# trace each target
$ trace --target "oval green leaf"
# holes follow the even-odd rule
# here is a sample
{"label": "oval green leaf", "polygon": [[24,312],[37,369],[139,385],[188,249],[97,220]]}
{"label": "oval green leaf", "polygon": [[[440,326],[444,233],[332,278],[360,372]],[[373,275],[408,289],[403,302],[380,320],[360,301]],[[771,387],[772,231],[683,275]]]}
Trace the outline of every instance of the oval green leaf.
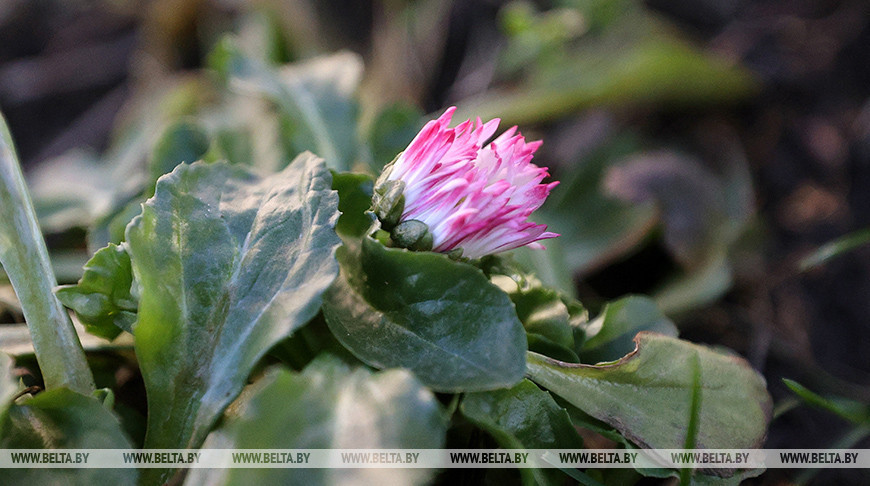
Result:
{"label": "oval green leaf", "polygon": [[[687,428],[693,421],[697,427],[694,442],[697,448],[717,449],[756,448],[762,445],[772,413],[772,403],[763,378],[741,358],[720,353],[705,347],[670,337],[648,332],[640,332],[635,339],[636,349],[616,362],[598,366],[562,363],[533,353],[528,354],[528,371],[533,380],[593,417],[611,425],[623,435],[639,445],[650,448],[678,449],[685,447]],[[696,394],[695,385],[697,375],[700,389]]]}
{"label": "oval green leaf", "polygon": [[505,293],[490,283],[480,270],[467,264],[456,262],[440,254],[386,248],[370,238],[363,238],[361,248],[344,246],[338,253],[342,266],[341,275],[330,289],[324,301],[324,314],[331,330],[338,340],[358,358],[376,368],[404,367],[411,370],[428,386],[441,392],[480,391],[512,386],[521,380],[525,371],[526,337],[513,305]]}

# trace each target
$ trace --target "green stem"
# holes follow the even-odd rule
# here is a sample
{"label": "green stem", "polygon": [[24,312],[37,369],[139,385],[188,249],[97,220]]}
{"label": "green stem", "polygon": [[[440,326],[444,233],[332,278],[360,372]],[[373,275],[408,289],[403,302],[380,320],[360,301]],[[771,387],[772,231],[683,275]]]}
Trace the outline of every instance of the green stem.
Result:
{"label": "green stem", "polygon": [[[693,384],[691,398],[690,413],[684,445],[684,449],[694,449],[699,428],[701,399],[701,372],[700,359],[697,353],[693,355]],[[693,470],[687,467],[680,470],[680,484],[681,486],[690,484]]]}
{"label": "green stem", "polygon": [[0,113],[0,261],[21,303],[23,313],[29,328],[37,360],[47,389],[65,387],[86,395],[94,391],[93,377],[88,365],[80,342],[68,314],[52,292],[57,283],[37,221],[32,203],[5,120]]}

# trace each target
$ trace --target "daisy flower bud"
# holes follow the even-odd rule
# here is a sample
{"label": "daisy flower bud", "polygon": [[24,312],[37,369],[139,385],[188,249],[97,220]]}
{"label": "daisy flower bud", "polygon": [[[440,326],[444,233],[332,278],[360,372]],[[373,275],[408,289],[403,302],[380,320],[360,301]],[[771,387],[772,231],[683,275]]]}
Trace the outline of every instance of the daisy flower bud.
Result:
{"label": "daisy flower bud", "polygon": [[396,244],[411,249],[430,250],[473,259],[523,246],[541,247],[538,241],[559,236],[546,230],[546,226],[528,221],[529,215],[542,205],[557,182],[541,184],[542,180],[549,175],[546,168],[536,166],[531,160],[541,141],[527,143],[514,126],[488,144],[483,145],[496,131],[499,121],[495,119],[485,123],[468,120],[453,128],[448,127],[456,107],[450,107],[439,119],[428,122],[403,153],[385,168],[376,185],[373,198],[373,210]]}

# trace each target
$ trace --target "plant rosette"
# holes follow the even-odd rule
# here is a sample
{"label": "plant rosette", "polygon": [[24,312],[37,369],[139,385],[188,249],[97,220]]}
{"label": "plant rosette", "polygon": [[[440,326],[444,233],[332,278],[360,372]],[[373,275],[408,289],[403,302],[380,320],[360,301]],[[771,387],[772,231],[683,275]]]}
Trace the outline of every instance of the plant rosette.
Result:
{"label": "plant rosette", "polygon": [[[772,411],[764,380],[741,358],[678,339],[676,326],[646,297],[630,296],[608,304],[593,320],[579,301],[547,286],[523,270],[504,252],[526,246],[536,248],[558,235],[530,219],[558,183],[545,181],[549,172],[531,161],[541,142],[527,142],[514,126],[493,139],[500,121],[468,120],[450,128],[454,107],[426,125],[377,178],[335,169],[337,165],[306,151],[276,171],[213,158],[216,146],[247,135],[222,131],[218,140],[191,120],[168,128],[152,166],[173,171],[142,184],[139,213],[127,206],[112,217],[111,243],[92,255],[78,284],[58,288],[56,295],[92,333],[110,340],[124,332],[130,335],[147,396],[147,419],[110,411],[112,399],[86,396],[93,387],[79,346],[39,341],[35,355],[55,379],[43,395],[14,401],[15,381],[5,373],[0,440],[5,448],[61,447],[130,448],[127,431],[144,429],[144,448],[456,448],[492,446],[533,449],[577,449],[584,444],[577,429],[589,429],[626,447],[738,449],[761,446]],[[32,206],[10,202],[16,212],[0,218],[2,234],[20,237],[0,239],[0,255],[29,320],[55,299],[44,253],[13,251],[41,245]],[[419,484],[436,478],[435,470],[346,470],[342,472],[275,468],[198,471],[187,476],[187,483],[233,484],[258,481],[330,484],[337,481]],[[288,74],[291,84],[222,43],[225,77],[277,97],[309,86],[305,64]],[[7,130],[3,126],[3,201],[24,201],[23,182]],[[116,470],[119,483],[159,484],[181,479],[173,469]],[[523,483],[560,484],[568,476],[590,479],[582,471],[520,470]],[[699,471],[699,481],[734,483],[759,471]],[[318,76],[344,72],[328,60],[313,62]],[[34,427],[52,431],[53,443],[33,444]],[[640,470],[641,475],[678,476],[678,470]],[[33,320],[35,335],[48,335],[46,326]],[[58,480],[55,470],[45,470],[46,483]],[[318,141],[333,140],[310,126]],[[182,153],[206,159],[191,163]],[[83,471],[76,480],[91,481]]]}

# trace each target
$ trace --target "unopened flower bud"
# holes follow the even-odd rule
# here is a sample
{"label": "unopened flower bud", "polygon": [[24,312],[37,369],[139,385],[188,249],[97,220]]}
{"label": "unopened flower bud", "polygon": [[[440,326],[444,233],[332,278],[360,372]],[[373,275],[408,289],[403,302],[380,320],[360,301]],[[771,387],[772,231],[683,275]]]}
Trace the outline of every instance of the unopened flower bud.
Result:
{"label": "unopened flower bud", "polygon": [[373,207],[384,229],[391,232],[393,241],[404,248],[430,250],[473,259],[527,245],[541,247],[538,241],[559,236],[546,230],[546,226],[527,221],[532,212],[541,206],[556,183],[540,184],[548,174],[547,170],[530,163],[541,142],[526,143],[514,126],[486,145],[487,140],[495,133],[499,120],[492,120],[486,123],[466,121],[453,128],[448,127],[455,108],[449,108],[439,119],[428,122],[403,153],[386,167],[374,190]]}

